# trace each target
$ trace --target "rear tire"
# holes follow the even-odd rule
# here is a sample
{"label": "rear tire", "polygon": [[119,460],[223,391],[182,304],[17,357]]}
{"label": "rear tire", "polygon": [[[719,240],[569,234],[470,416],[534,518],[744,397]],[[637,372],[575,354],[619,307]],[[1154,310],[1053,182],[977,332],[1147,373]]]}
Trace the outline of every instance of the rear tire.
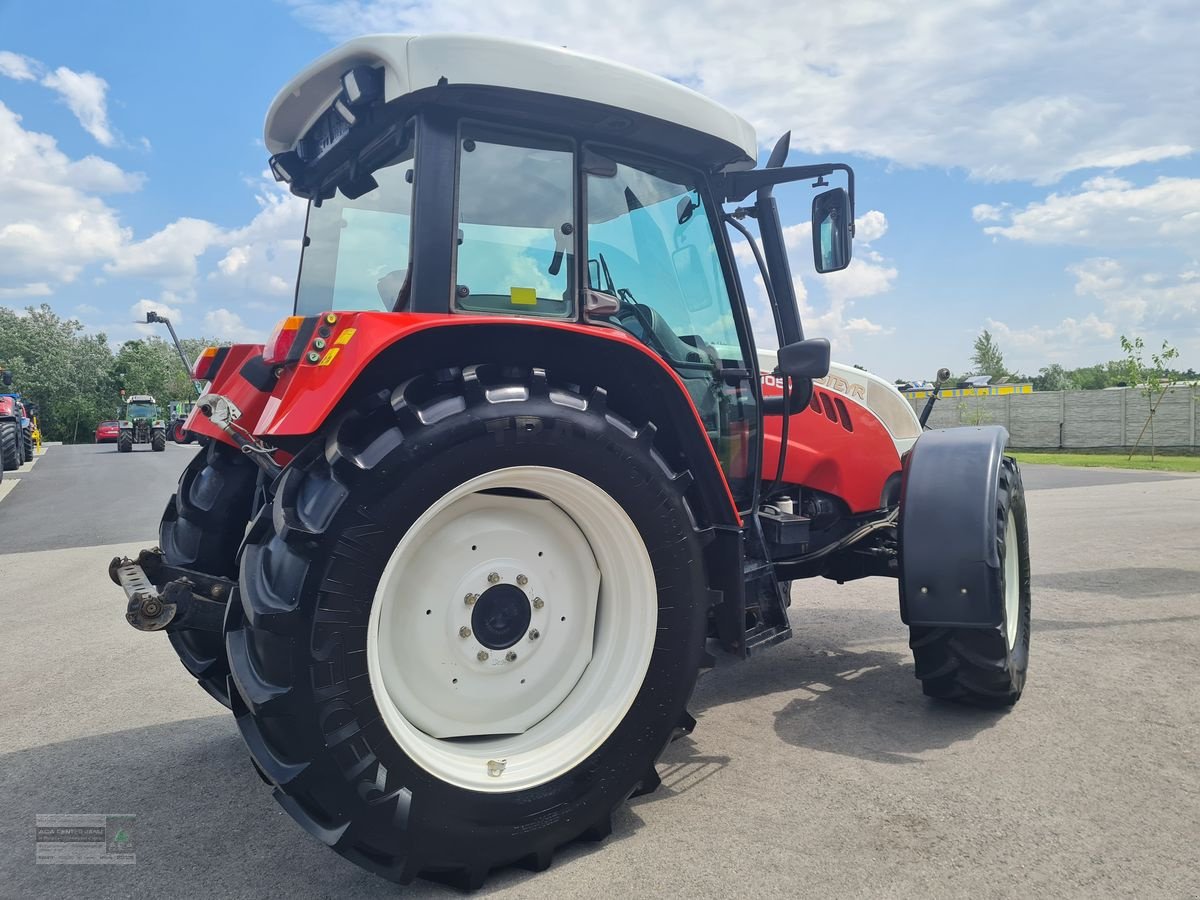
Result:
{"label": "rear tire", "polygon": [[[470,367],[417,377],[349,413],[293,460],[251,528],[241,560],[241,607],[231,607],[227,621],[233,709],[252,756],[286,811],[316,837],[362,867],[405,884],[417,876],[477,888],[491,869],[514,863],[540,870],[548,866],[557,848],[578,838],[601,839],[610,832],[612,812],[634,792],[657,786],[654,762],[682,722],[701,660],[707,609],[701,551],[684,495],[689,477],[673,472],[653,446],[654,425],[636,429],[604,408],[605,393],[549,386],[544,372]],[[508,645],[486,635],[512,618],[487,613],[487,592],[502,587],[523,616]],[[564,655],[584,669],[576,676],[546,677],[538,666]],[[600,578],[594,596],[589,578],[569,578],[569,560],[590,559]],[[558,526],[530,526],[518,518],[534,508]],[[571,629],[589,602],[594,619]],[[497,519],[470,518],[498,506]],[[556,540],[577,548],[569,555],[554,547]],[[415,721],[432,710],[433,725]],[[490,684],[497,699],[483,699]]]}
{"label": "rear tire", "polygon": [[997,547],[1001,569],[1000,588],[1003,594],[1004,621],[994,629],[914,627],[910,629],[910,646],[914,653],[916,677],[922,681],[924,693],[932,697],[994,707],[1012,706],[1020,698],[1028,670],[1031,624],[1030,562],[1027,513],[1021,475],[1015,460],[1005,456],[1001,463],[997,496]]}
{"label": "rear tire", "polygon": [[24,456],[26,461],[34,459],[35,449],[32,433],[27,431],[24,435]]}
{"label": "rear tire", "polygon": [[[159,527],[159,544],[169,565],[196,570],[215,576],[237,578],[237,554],[252,512],[258,468],[243,454],[223,442],[214,442],[197,454],[182,473],[176,492],[169,500]],[[230,706],[227,680],[229,672],[223,634],[200,630],[168,631],[168,637],[184,666],[206,691],[226,707]]]}
{"label": "rear tire", "polygon": [[172,438],[176,444],[184,444],[188,442],[188,436],[186,431],[183,426],[183,422],[181,421],[175,424],[172,430]]}
{"label": "rear tire", "polygon": [[19,447],[19,433],[18,426],[11,422],[2,422],[0,426],[0,462],[5,470],[12,471],[18,469],[21,464],[21,459]]}

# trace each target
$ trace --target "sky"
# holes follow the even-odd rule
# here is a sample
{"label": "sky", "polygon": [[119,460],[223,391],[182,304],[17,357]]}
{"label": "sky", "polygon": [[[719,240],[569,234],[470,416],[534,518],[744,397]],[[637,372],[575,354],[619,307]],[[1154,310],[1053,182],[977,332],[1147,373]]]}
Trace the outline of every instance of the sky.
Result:
{"label": "sky", "polygon": [[[830,337],[836,358],[894,378],[926,378],[942,365],[966,372],[975,335],[990,329],[1011,369],[1032,374],[1052,362],[1071,367],[1117,358],[1121,334],[1177,345],[1183,368],[1200,366],[1200,19],[1193,1],[851,0],[823,5],[764,0],[751,7],[722,0],[567,0],[482,4],[475,0],[210,0],[202,4],[131,0],[110,4],[63,0],[50,7],[27,0],[0,0],[0,306],[44,303],[118,342],[148,331],[133,322],[151,308],[170,316],[182,335],[260,341],[290,308],[306,208],[267,175],[261,123],[274,94],[301,68],[348,37],[375,32],[477,32],[538,40],[618,60],[678,81],[726,104],[756,126],[763,162],[780,133],[792,130],[790,164],[838,160],[855,166],[858,221],[854,263],[843,273],[820,276],[812,270],[807,184],[777,189],[808,335]],[[769,332],[751,259],[741,252],[743,281],[761,333]]]}

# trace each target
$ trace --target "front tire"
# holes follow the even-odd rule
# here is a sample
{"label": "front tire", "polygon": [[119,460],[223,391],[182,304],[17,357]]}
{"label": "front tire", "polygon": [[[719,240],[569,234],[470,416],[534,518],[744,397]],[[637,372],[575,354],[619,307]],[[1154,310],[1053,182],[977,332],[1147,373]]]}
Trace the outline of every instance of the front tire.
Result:
{"label": "front tire", "polygon": [[166,435],[164,431],[156,431],[152,433],[151,442],[152,451],[157,452],[161,452],[165,451],[166,442]]}
{"label": "front tire", "polygon": [[997,498],[997,547],[1000,563],[999,589],[1002,594],[1003,622],[995,629],[932,627],[914,627],[910,629],[910,646],[914,653],[916,677],[922,681],[924,693],[931,697],[994,707],[1013,706],[1021,696],[1027,675],[1031,629],[1030,559],[1026,503],[1020,471],[1014,459],[1004,456],[999,472]]}
{"label": "front tire", "polygon": [[118,438],[117,447],[118,452],[123,453],[127,453],[132,452],[133,446],[133,437],[131,433],[122,432]]}
{"label": "front tire", "polygon": [[[258,469],[243,453],[225,443],[215,441],[199,451],[182,473],[176,491],[169,500],[159,527],[159,544],[169,565],[190,569],[221,577],[237,578],[237,554],[252,512]],[[230,704],[228,686],[229,667],[222,634],[199,630],[168,631],[168,638],[184,666],[205,691],[227,708]]]}
{"label": "front tire", "polygon": [[544,869],[557,847],[573,840],[607,836],[613,810],[635,791],[656,786],[655,760],[682,722],[701,659],[707,610],[699,544],[683,492],[688,479],[672,471],[654,447],[652,424],[636,429],[604,408],[605,394],[550,386],[541,370],[502,374],[487,367],[469,367],[411,379],[386,398],[354,410],[297,457],[282,477],[273,501],[255,518],[242,556],[241,607],[229,610],[227,637],[235,715],[254,760],[285,809],[307,830],[359,865],[401,883],[422,875],[474,888],[494,868],[513,863]]}

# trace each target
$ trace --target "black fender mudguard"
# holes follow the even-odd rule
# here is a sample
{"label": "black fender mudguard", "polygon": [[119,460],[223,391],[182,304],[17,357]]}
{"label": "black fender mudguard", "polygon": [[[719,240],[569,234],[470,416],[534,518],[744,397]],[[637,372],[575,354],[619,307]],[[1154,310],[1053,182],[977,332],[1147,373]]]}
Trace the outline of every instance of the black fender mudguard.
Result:
{"label": "black fender mudguard", "polygon": [[900,573],[899,578],[901,618],[908,626],[994,628],[1003,622],[1003,593],[995,588],[1001,577],[997,540],[997,492],[1001,460],[1010,435],[1001,425],[934,430],[922,433],[907,456],[902,475],[898,528]]}

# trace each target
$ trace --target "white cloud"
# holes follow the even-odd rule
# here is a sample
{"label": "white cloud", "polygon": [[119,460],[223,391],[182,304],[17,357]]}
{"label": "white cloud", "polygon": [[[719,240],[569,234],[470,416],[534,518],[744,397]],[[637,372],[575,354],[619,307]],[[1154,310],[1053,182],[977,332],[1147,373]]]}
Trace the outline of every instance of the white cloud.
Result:
{"label": "white cloud", "polygon": [[560,0],[550,14],[539,4],[481,4],[473,0],[290,0],[299,18],[317,30],[336,39],[376,32],[466,31],[533,39],[615,59],[680,81],[721,101],[753,121],[765,146],[790,128],[796,150],[825,155],[856,153],[884,158],[906,166],[962,166],[981,179],[1054,181],[1067,172],[1182,156],[1200,146],[1200,80],[1195,77],[1195,47],[1200,44],[1200,18],[1184,5],[1165,0],[1106,6],[1100,15],[1089,0],[963,0],[953,3],[772,3],[762,15],[748,16],[742,4],[631,0],[603,16],[591,0]]}
{"label": "white cloud", "polygon": [[207,278],[228,293],[284,298],[292,293],[299,260],[306,208],[305,203],[292,195],[264,174],[257,186],[256,199],[260,210],[247,226],[223,234],[222,244],[229,248]]}
{"label": "white cloud", "polygon": [[93,157],[72,161],[58,147],[53,137],[22,128],[20,117],[0,101],[0,288],[13,288],[32,283],[50,286],[73,281],[87,264],[112,258],[131,235],[120,225],[117,213],[95,194],[135,189],[141,180],[110,163]]}
{"label": "white cloud", "polygon": [[265,338],[260,330],[248,326],[238,314],[225,308],[217,308],[206,313],[204,320],[204,334],[223,340],[242,343],[255,343],[260,342]]}
{"label": "white cloud", "polygon": [[1107,316],[1130,330],[1145,326],[1160,329],[1193,328],[1200,313],[1200,283],[1193,268],[1186,267],[1178,272],[1129,270],[1128,265],[1106,256],[1084,260],[1067,268],[1076,277],[1075,292],[1078,296],[1100,301]]}
{"label": "white cloud", "polygon": [[1021,209],[995,207],[984,204],[972,208],[975,221],[1004,223],[985,226],[983,230],[990,235],[1037,244],[1067,244],[1096,247],[1107,246],[1125,248],[1153,240],[1191,246],[1200,235],[1200,178],[1163,177],[1141,187],[1128,180],[1109,176],[1100,176],[1086,181],[1074,193],[1054,193]]}
{"label": "white cloud", "polygon": [[209,221],[181,217],[144,240],[122,246],[114,255],[113,261],[105,264],[104,269],[109,275],[156,279],[169,288],[187,290],[197,275],[197,259],[221,237],[221,229]]}
{"label": "white cloud", "polygon": [[985,323],[1006,353],[1006,361],[1014,368],[1033,371],[1051,361],[1072,365],[1086,364],[1118,356],[1117,337],[1122,334],[1141,335],[1155,346],[1164,338],[1178,345],[1200,347],[1195,338],[1195,323],[1200,317],[1200,281],[1193,270],[1185,269],[1179,272],[1131,270],[1127,265],[1109,257],[1097,257],[1071,265],[1067,270],[1075,279],[1074,292],[1090,311],[1065,317],[1053,324],[1032,324],[1016,326],[989,318]]}
{"label": "white cloud", "polygon": [[113,147],[118,141],[117,135],[108,121],[106,96],[108,85],[104,79],[90,72],[77,72],[61,65],[42,79],[42,84],[59,94],[62,100],[76,117],[83,128],[102,146]]}
{"label": "white cloud", "polygon": [[0,51],[0,76],[20,81],[35,80],[38,76],[42,68],[40,63],[32,58],[9,51]]}
{"label": "white cloud", "polygon": [[851,299],[873,296],[889,291],[898,274],[897,269],[884,263],[882,257],[878,253],[869,252],[854,258],[846,269],[822,276],[828,292],[832,298]]}
{"label": "white cloud", "polygon": [[0,300],[14,300],[18,301],[40,297],[48,296],[53,292],[46,282],[36,282],[17,286],[0,287]]}

